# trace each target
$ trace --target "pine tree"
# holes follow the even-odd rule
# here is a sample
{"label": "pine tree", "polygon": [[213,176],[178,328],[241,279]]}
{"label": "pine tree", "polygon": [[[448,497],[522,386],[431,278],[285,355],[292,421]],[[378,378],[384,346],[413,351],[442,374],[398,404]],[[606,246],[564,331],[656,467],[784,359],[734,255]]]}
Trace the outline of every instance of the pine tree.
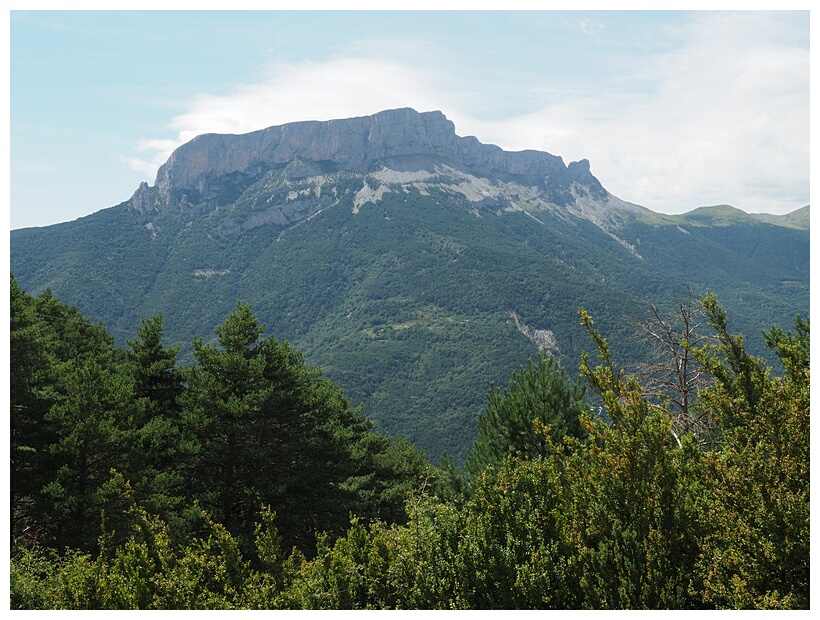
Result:
{"label": "pine tree", "polygon": [[195,362],[187,373],[187,389],[179,399],[183,407],[183,420],[196,441],[187,465],[192,494],[215,519],[229,529],[248,520],[262,502],[267,490],[265,478],[270,476],[274,461],[273,450],[268,450],[276,433],[272,432],[267,404],[275,390],[264,378],[264,358],[259,347],[253,346],[263,330],[247,305],[238,305],[236,309],[216,331],[221,348],[203,344],[201,339],[194,342]]}
{"label": "pine tree", "polygon": [[13,536],[28,531],[20,542],[35,538],[40,542],[66,544],[89,550],[97,544],[93,524],[99,524],[100,513],[107,501],[106,487],[112,468],[123,467],[127,454],[124,432],[132,400],[129,380],[122,367],[122,357],[114,348],[112,339],[101,325],[93,325],[74,308],[60,302],[47,290],[35,299],[25,296],[12,281],[12,454],[18,458],[12,469]]}
{"label": "pine tree", "polygon": [[10,307],[9,387],[10,405],[10,528],[12,549],[17,542],[22,543],[36,538],[38,529],[36,504],[40,489],[47,480],[48,445],[53,441],[44,417],[51,404],[49,368],[49,360],[47,356],[45,326],[36,312],[34,299],[20,289],[12,273],[11,278]]}
{"label": "pine tree", "polygon": [[132,417],[129,424],[129,464],[128,474],[138,503],[154,514],[158,514],[171,524],[178,524],[184,493],[184,476],[179,462],[183,458],[180,407],[177,401],[183,390],[183,375],[175,365],[179,347],[162,346],[163,316],[156,315],[150,319],[143,319],[137,330],[137,339],[127,341],[131,350],[127,352],[128,366],[134,383]]}
{"label": "pine tree", "polygon": [[144,399],[143,419],[134,421],[144,423],[157,412],[171,413],[180,410],[176,400],[182,391],[182,377],[176,366],[176,359],[179,352],[179,346],[167,347],[162,346],[163,320],[162,315],[156,315],[150,319],[142,319],[141,326],[137,328],[137,339],[126,341],[132,350],[126,353],[133,369],[134,381],[134,395],[136,399]]}
{"label": "pine tree", "polygon": [[206,345],[199,339],[194,344],[195,361],[187,374],[187,387],[181,398],[184,425],[193,438],[187,473],[192,495],[217,520],[247,543],[252,540],[253,519],[262,505],[269,505],[276,511],[285,544],[311,549],[318,531],[342,532],[351,510],[360,505],[368,488],[366,460],[360,451],[367,446],[371,424],[347,400],[339,387],[322,377],[318,369],[307,367],[299,352],[272,337],[256,342],[264,331],[248,305],[241,302],[216,331],[219,346]]}
{"label": "pine tree", "polygon": [[475,480],[487,466],[498,469],[506,456],[519,454],[525,458],[545,457],[549,452],[548,432],[553,442],[560,442],[565,435],[583,437],[578,415],[584,410],[584,390],[580,383],[571,384],[558,364],[544,352],[540,350],[534,363],[530,359],[526,368],[522,367],[511,379],[507,388],[500,392],[493,384],[488,394],[485,411],[478,421],[478,436],[468,455],[466,467],[468,474]]}
{"label": "pine tree", "polygon": [[64,363],[60,366],[61,380],[59,397],[46,416],[47,421],[53,426],[56,437],[49,449],[56,468],[52,480],[43,488],[43,493],[50,501],[51,507],[47,518],[53,522],[57,540],[65,545],[86,550],[93,549],[97,541],[97,529],[107,501],[105,484],[111,479],[112,471],[127,462],[128,453],[126,428],[131,400],[132,387],[130,379],[120,366],[108,365],[93,355]]}

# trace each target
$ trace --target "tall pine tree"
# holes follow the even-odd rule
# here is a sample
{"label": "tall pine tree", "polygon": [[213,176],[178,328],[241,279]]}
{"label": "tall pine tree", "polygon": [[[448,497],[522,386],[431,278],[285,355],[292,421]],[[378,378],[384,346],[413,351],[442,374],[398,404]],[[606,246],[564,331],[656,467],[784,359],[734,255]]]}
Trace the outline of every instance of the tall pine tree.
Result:
{"label": "tall pine tree", "polygon": [[143,319],[135,340],[127,340],[130,349],[127,353],[128,365],[133,381],[134,404],[129,425],[129,476],[138,503],[152,513],[161,515],[171,524],[179,524],[184,497],[185,481],[181,463],[184,458],[180,411],[180,406],[177,401],[183,390],[183,374],[176,364],[179,346],[167,347],[162,345],[163,316],[156,315],[150,319]]}
{"label": "tall pine tree", "polygon": [[525,458],[535,458],[549,454],[548,432],[552,442],[560,442],[565,435],[581,437],[583,433],[578,417],[584,409],[584,397],[585,391],[579,382],[572,384],[557,363],[543,351],[539,351],[534,364],[530,359],[526,368],[522,367],[513,376],[507,388],[501,391],[492,384],[488,395],[485,410],[478,422],[478,436],[468,455],[466,467],[469,478],[476,479],[488,467],[498,469],[506,456],[519,454]]}
{"label": "tall pine tree", "polygon": [[370,425],[344,396],[340,388],[322,377],[318,369],[307,367],[300,353],[287,344],[270,337],[257,343],[264,329],[247,304],[240,303],[216,331],[219,347],[196,340],[194,346],[195,361],[187,375],[187,388],[179,400],[183,407],[183,420],[193,439],[187,464],[191,493],[214,518],[245,541],[251,541],[254,518],[262,505],[270,505],[275,511],[285,544],[311,548],[319,531],[341,532],[362,494],[364,473],[362,456],[356,452],[367,444]]}

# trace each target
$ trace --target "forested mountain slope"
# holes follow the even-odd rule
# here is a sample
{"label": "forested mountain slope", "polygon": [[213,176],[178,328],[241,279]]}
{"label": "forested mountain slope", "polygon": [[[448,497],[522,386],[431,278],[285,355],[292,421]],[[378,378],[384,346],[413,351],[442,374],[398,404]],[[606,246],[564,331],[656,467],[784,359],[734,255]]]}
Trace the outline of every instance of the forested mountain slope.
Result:
{"label": "forested mountain slope", "polygon": [[534,151],[512,153],[455,134],[454,125],[438,112],[420,114],[406,109],[323,123],[296,123],[239,136],[204,135],[179,148],[159,171],[154,186],[143,184],[129,201],[75,221],[48,227],[11,231],[11,267],[21,288],[34,295],[49,287],[57,297],[103,324],[120,343],[132,336],[142,317],[163,314],[167,341],[182,346],[181,359],[190,361],[194,336],[212,333],[239,300],[247,301],[271,334],[294,344],[376,422],[376,429],[411,439],[435,461],[445,451],[461,462],[475,435],[476,421],[490,382],[501,384],[543,345],[574,375],[587,340],[578,322],[578,307],[589,310],[628,366],[644,356],[626,316],[644,317],[647,304],[711,290],[719,296],[752,349],[762,353],[761,330],[788,324],[809,309],[809,231],[800,218],[742,217],[718,207],[681,216],[663,216],[611,196],[591,173],[586,160],[565,165],[560,157]]}

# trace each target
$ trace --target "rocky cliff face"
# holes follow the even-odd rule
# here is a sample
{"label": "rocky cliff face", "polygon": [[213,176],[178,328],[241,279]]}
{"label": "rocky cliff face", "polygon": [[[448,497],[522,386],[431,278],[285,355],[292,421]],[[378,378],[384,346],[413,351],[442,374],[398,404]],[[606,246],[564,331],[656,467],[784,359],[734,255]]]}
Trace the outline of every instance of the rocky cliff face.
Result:
{"label": "rocky cliff face", "polygon": [[432,174],[443,168],[498,183],[514,183],[534,189],[553,205],[572,205],[579,194],[604,201],[609,195],[592,173],[586,160],[565,165],[560,157],[537,151],[507,152],[494,145],[481,144],[475,137],[458,137],[454,125],[440,112],[419,113],[409,108],[384,111],[370,116],[323,122],[300,122],[273,127],[242,135],[204,134],[178,148],[159,170],[154,187],[142,184],[132,198],[132,205],[143,213],[155,210],[175,211],[186,204],[213,201],[231,184],[250,184],[272,170],[288,168],[289,181],[341,171],[364,175],[386,171],[402,173],[425,171]]}

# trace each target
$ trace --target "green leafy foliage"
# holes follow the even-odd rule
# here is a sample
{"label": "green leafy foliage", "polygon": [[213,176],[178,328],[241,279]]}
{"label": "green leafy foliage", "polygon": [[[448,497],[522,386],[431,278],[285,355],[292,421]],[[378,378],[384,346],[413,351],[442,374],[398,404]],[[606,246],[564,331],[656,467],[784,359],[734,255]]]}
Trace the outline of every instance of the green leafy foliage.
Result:
{"label": "green leafy foliage", "polygon": [[187,437],[183,437],[182,409],[177,401],[184,389],[184,377],[176,362],[179,348],[162,346],[163,316],[156,315],[149,320],[144,319],[136,330],[137,338],[128,342],[131,351],[126,351],[128,369],[133,381],[133,404],[128,426],[130,454],[128,460],[128,471],[137,502],[151,513],[161,515],[180,532],[180,513],[185,501],[185,488],[188,483],[178,462],[186,458]]}
{"label": "green leafy foliage", "polygon": [[53,398],[50,383],[54,378],[49,376],[50,362],[46,341],[47,331],[37,314],[34,299],[24,293],[17,284],[12,273],[10,299],[9,387],[10,407],[10,530],[12,546],[24,537],[33,535],[34,516],[38,513],[34,496],[46,481],[42,464],[49,456],[43,448],[49,444],[53,436],[45,418]]}
{"label": "green leafy foliage", "polygon": [[[278,512],[287,543],[309,548],[318,532],[341,533],[353,508],[369,518],[383,511],[396,516],[396,501],[417,475],[423,463],[408,445],[393,444],[370,433],[371,424],[345,398],[340,389],[304,363],[301,355],[286,342],[278,342],[272,336],[256,344],[264,328],[260,325],[247,304],[240,304],[217,331],[220,347],[195,342],[195,362],[187,374],[187,389],[179,399],[186,416],[185,425],[192,435],[192,449],[186,460],[186,472],[196,498],[221,523],[233,531],[244,531],[249,541],[254,518],[263,502]],[[395,451],[402,450],[405,461]]]}
{"label": "green leafy foliage", "polygon": [[644,398],[637,380],[625,374],[614,362],[607,341],[597,331],[589,314],[581,310],[582,323],[597,346],[601,364],[593,369],[587,356],[582,357],[582,372],[606,406],[611,425],[585,415],[584,423],[589,435],[588,449],[574,459],[579,471],[574,478],[572,517],[575,531],[580,533],[579,556],[584,567],[581,583],[585,593],[584,608],[687,608],[697,604],[689,592],[694,563],[697,556],[697,515],[688,501],[689,485],[687,474],[693,467],[691,460],[698,457],[689,443],[680,449],[672,437],[672,415],[653,406]]}
{"label": "green leafy foliage", "polygon": [[726,314],[712,295],[704,300],[705,311],[718,336],[718,346],[698,352],[702,361],[715,374],[716,384],[701,396],[712,409],[723,431],[724,445],[722,450],[709,454],[704,463],[703,475],[709,478],[705,523],[710,525],[704,536],[703,553],[699,567],[704,576],[704,599],[720,607],[741,608],[809,608],[809,457],[810,386],[809,377],[809,322],[797,317],[795,333],[785,334],[777,327],[765,335],[767,342],[776,349],[786,370],[785,378],[773,378],[761,360],[746,353],[742,337],[728,332]]}
{"label": "green leafy foliage", "polygon": [[[264,329],[247,304],[239,303],[218,330],[216,344],[195,343],[195,363],[185,368],[185,390],[171,401],[145,385],[179,387],[174,350],[161,346],[161,321],[146,321],[128,353],[116,350],[104,334],[46,295],[48,317],[30,311],[39,303],[13,287],[12,342],[39,346],[40,354],[13,361],[13,405],[21,421],[43,405],[34,395],[49,395],[43,421],[50,433],[16,433],[18,452],[39,455],[16,472],[9,600],[13,609],[655,609],[809,608],[809,321],[798,317],[793,333],[774,328],[763,336],[779,357],[786,374],[777,377],[728,327],[727,314],[709,294],[700,303],[717,339],[692,353],[715,380],[698,394],[696,406],[707,408],[721,431],[713,444],[673,432],[673,413],[644,395],[639,381],[615,362],[610,345],[584,309],[580,321],[597,351],[598,363],[582,355],[580,371],[608,415],[596,417],[580,406],[583,391],[544,355],[517,373],[504,393],[490,389],[487,420],[476,443],[488,441],[497,428],[499,450],[471,480],[471,493],[454,493],[452,483],[466,476],[451,460],[444,470],[431,467],[409,443],[376,435],[340,389],[307,365],[289,343],[261,337]],[[146,445],[141,428],[162,417],[179,420],[176,443]],[[169,488],[160,482],[162,455],[175,455],[167,470],[184,474]],[[156,501],[171,488],[181,493],[180,503]],[[133,456],[140,446],[156,447],[143,461]],[[125,465],[123,472],[102,469],[117,458]],[[94,467],[79,468],[83,453],[95,457]],[[100,523],[92,545],[88,522]],[[75,362],[59,357],[71,349],[78,352]],[[83,348],[76,332],[94,339]],[[48,481],[39,492],[29,479]],[[143,504],[165,507],[152,515]],[[83,537],[77,528],[80,517],[87,523]]]}
{"label": "green leafy foliage", "polygon": [[368,519],[404,520],[404,501],[428,465],[422,454],[407,442],[371,433],[371,424],[319,370],[306,365],[299,351],[271,337],[257,343],[263,330],[247,304],[240,304],[217,331],[219,346],[195,342],[196,361],[191,367],[176,367],[177,348],[162,345],[163,317],[143,321],[127,352],[116,348],[107,333],[46,292],[36,299],[22,292],[12,277],[12,464],[11,539],[14,549],[39,544],[59,549],[66,546],[90,553],[100,550],[97,528],[105,522],[115,545],[125,541],[131,523],[127,507],[133,503],[161,517],[177,541],[194,540],[204,528],[195,501],[235,535],[245,551],[253,546],[253,527],[262,505],[272,505],[280,515],[279,525],[286,544],[312,549],[317,532],[342,533],[352,511]]}

